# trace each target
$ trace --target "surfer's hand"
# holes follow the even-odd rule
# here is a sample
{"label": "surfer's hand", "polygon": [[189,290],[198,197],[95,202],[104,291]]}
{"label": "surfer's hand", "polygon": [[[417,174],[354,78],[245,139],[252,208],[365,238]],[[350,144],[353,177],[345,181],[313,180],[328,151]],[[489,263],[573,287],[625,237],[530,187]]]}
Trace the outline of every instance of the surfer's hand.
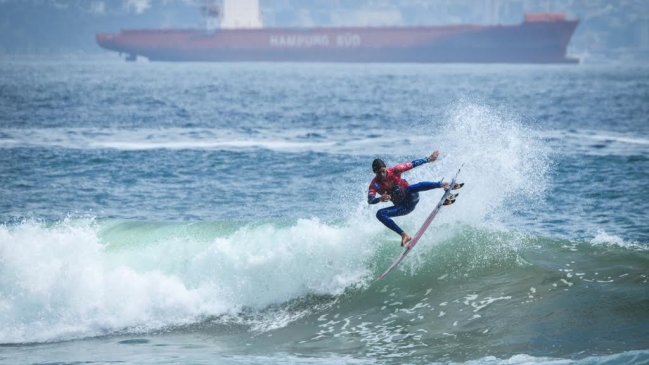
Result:
{"label": "surfer's hand", "polygon": [[391,196],[388,194],[386,193],[381,195],[380,199],[382,202],[386,202],[391,200]]}
{"label": "surfer's hand", "polygon": [[429,162],[433,162],[434,161],[438,158],[439,154],[439,152],[440,151],[436,150],[432,152],[432,153],[428,158]]}
{"label": "surfer's hand", "polygon": [[449,183],[447,182],[443,182],[442,185],[442,187],[445,191],[449,189]]}

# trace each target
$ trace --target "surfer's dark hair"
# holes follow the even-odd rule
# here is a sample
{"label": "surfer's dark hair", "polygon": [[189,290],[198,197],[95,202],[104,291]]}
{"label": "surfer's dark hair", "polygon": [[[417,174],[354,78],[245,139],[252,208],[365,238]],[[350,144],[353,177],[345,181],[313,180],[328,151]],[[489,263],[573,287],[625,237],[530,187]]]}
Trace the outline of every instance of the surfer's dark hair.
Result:
{"label": "surfer's dark hair", "polygon": [[379,159],[375,159],[372,164],[372,168],[373,172],[376,172],[380,169],[386,166],[383,160]]}

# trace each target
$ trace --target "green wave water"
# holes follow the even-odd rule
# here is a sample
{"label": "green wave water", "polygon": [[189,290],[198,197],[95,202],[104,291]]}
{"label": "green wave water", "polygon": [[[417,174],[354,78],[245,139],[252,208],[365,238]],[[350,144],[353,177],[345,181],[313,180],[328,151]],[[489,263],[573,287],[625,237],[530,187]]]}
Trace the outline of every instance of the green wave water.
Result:
{"label": "green wave water", "polygon": [[[649,313],[647,292],[649,253],[645,247],[605,235],[588,240],[561,240],[448,223],[434,226],[402,265],[382,281],[373,281],[399,252],[398,243],[392,236],[371,234],[349,241],[350,227],[327,224],[317,221],[245,223],[229,222],[177,223],[86,220],[69,220],[49,226],[32,222],[0,229],[4,241],[31,239],[30,244],[19,247],[3,246],[3,311],[0,337],[3,343],[46,342],[103,336],[161,333],[198,334],[231,338],[234,352],[247,350],[239,344],[253,339],[258,352],[279,348],[289,352],[329,353],[335,347],[338,354],[366,358],[394,356],[411,361],[469,361],[480,353],[502,358],[512,353],[572,356],[586,349],[604,354],[640,346],[647,333]],[[589,344],[595,339],[604,345],[594,350]],[[611,332],[611,326],[625,330]]]}

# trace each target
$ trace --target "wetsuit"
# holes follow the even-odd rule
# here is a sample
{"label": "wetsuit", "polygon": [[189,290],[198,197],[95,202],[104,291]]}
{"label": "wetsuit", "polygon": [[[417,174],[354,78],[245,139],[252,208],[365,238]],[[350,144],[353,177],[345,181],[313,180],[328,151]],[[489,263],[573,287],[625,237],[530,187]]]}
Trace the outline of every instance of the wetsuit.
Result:
{"label": "wetsuit", "polygon": [[391,196],[391,200],[395,206],[388,207],[378,210],[376,214],[377,219],[387,227],[399,234],[405,232],[390,218],[408,214],[413,211],[419,201],[419,192],[443,187],[442,182],[421,182],[416,184],[410,185],[406,180],[401,178],[402,173],[425,163],[429,162],[429,158],[419,159],[404,163],[388,168],[386,179],[380,180],[375,177],[370,184],[368,194],[368,204],[375,204],[380,202],[380,195],[387,193]]}

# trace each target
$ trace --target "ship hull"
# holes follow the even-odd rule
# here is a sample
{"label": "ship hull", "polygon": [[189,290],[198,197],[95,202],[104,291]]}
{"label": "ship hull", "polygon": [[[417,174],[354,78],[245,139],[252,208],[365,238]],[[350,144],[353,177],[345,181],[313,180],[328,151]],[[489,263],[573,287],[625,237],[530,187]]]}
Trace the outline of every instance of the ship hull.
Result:
{"label": "ship hull", "polygon": [[573,63],[578,61],[566,56],[567,46],[578,22],[573,21],[530,22],[509,26],[470,26],[366,28],[323,28],[301,29],[272,28],[247,30],[220,30],[210,33],[199,30],[126,30],[113,34],[106,33],[97,35],[97,42],[102,48],[127,54],[132,58],[145,57],[152,61],[259,62],[383,62],[452,63]]}

